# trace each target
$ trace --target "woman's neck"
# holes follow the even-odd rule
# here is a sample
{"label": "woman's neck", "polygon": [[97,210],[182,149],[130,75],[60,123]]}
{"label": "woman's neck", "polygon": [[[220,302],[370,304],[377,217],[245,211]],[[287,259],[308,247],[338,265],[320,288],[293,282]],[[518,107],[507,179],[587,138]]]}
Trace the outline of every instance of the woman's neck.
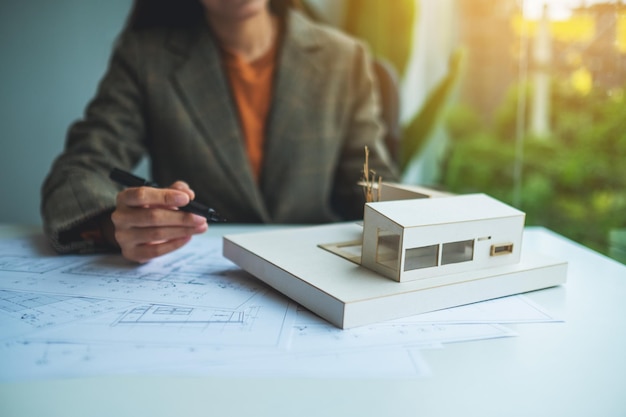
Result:
{"label": "woman's neck", "polygon": [[247,19],[235,22],[231,21],[220,21],[212,20],[209,16],[209,22],[222,48],[226,51],[242,58],[247,62],[251,62],[262,56],[272,47],[276,37],[277,31],[277,19],[269,11],[265,11]]}

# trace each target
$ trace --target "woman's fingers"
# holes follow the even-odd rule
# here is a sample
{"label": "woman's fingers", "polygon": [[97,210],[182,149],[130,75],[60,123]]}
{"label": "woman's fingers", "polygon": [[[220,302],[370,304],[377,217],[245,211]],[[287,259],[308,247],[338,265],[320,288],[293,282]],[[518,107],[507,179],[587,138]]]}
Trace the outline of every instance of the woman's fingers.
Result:
{"label": "woman's fingers", "polygon": [[126,258],[133,261],[141,263],[145,263],[154,258],[164,255],[177,249],[185,245],[191,239],[191,235],[187,237],[171,240],[162,243],[150,244],[146,244],[132,247],[122,250],[122,255]]}
{"label": "woman's fingers", "polygon": [[165,189],[146,187],[138,187],[126,189],[117,194],[116,209],[110,216],[115,229],[115,238],[121,249],[124,257],[137,262],[144,262],[177,249],[189,241],[194,234],[203,233],[208,229],[208,223],[204,217],[176,209],[188,204],[195,195],[186,183],[180,181],[173,184],[175,188]]}
{"label": "woman's fingers", "polygon": [[117,229],[125,229],[147,227],[156,227],[160,226],[167,227],[194,227],[198,225],[206,223],[206,218],[187,212],[160,207],[137,207],[121,206],[112,213],[111,218]]}
{"label": "woman's fingers", "polygon": [[187,205],[191,198],[190,193],[182,190],[166,189],[147,187],[135,187],[128,188],[118,193],[116,204],[118,208],[120,205],[134,207],[160,206],[169,207],[181,207]]}
{"label": "woman's fingers", "polygon": [[189,186],[186,182],[182,181],[176,181],[169,187],[172,189],[181,191],[186,193],[192,201],[195,197],[195,193]]}
{"label": "woman's fingers", "polygon": [[124,243],[119,245],[122,250],[122,254],[125,258],[142,263],[159,256],[163,255],[179,248],[189,241],[193,235],[205,232],[209,228],[206,222],[193,228],[187,227],[159,227],[135,228],[116,231],[116,239]]}

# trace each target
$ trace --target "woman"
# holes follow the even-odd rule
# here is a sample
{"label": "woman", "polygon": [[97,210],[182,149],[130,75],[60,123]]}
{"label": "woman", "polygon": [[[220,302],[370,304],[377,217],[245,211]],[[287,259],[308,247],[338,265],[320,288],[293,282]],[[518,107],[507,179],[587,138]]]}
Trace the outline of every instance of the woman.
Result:
{"label": "woman", "polygon": [[[394,179],[393,169],[383,144],[377,97],[366,50],[361,44],[332,29],[312,23],[285,1],[251,0],[138,0],[122,33],[106,73],[84,117],[69,129],[65,150],[54,163],[42,190],[42,212],[44,229],[59,252],[84,252],[119,246],[124,257],[141,263],[174,250],[208,229],[205,218],[176,210],[194,198],[210,205],[232,222],[318,223],[362,217],[363,197],[358,185],[365,147],[370,147],[370,166],[386,179]],[[157,183],[172,185],[165,189],[145,187],[121,189],[107,178],[112,167],[131,170],[145,154],[150,157],[152,176]]]}

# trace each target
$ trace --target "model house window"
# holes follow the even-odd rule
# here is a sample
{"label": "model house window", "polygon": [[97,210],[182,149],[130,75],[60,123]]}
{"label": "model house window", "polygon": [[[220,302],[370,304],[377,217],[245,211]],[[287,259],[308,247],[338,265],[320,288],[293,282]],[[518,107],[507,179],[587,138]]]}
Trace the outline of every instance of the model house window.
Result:
{"label": "model house window", "polygon": [[389,268],[396,270],[398,269],[399,257],[400,235],[386,231],[382,229],[378,229],[377,245],[376,252],[376,262]]}
{"label": "model house window", "polygon": [[469,261],[473,260],[474,248],[474,240],[467,240],[463,241],[453,242],[442,244],[442,251],[441,264],[443,265],[456,263]]}
{"label": "model house window", "polygon": [[439,245],[432,245],[415,248],[410,248],[405,251],[404,271],[408,271],[418,269],[437,266]]}

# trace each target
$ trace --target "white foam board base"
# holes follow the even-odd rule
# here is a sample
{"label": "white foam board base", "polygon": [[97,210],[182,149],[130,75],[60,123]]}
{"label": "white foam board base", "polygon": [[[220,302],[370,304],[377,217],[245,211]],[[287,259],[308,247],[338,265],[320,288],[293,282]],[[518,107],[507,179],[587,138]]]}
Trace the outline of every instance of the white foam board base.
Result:
{"label": "white foam board base", "polygon": [[519,263],[401,283],[388,279],[366,268],[320,248],[319,244],[359,240],[363,229],[353,222],[327,225],[228,235],[224,236],[223,247],[224,256],[262,281],[338,327],[345,329],[451,307],[559,285],[566,281],[567,263],[538,254],[522,253]]}

